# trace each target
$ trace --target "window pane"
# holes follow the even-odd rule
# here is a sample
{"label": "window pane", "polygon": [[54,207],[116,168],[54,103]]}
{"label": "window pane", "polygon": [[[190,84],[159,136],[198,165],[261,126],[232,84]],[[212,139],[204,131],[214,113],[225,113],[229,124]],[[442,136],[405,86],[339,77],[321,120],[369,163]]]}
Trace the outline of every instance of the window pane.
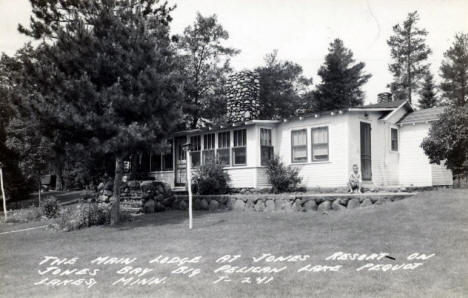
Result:
{"label": "window pane", "polygon": [[315,160],[328,160],[329,151],[328,142],[328,127],[320,127],[318,128],[313,128],[312,131],[312,159]]}
{"label": "window pane", "polygon": [[269,161],[273,159],[274,151],[273,147],[269,146],[262,146],[261,149],[261,165],[265,166],[268,162]]}
{"label": "window pane", "polygon": [[151,157],[151,167],[150,171],[161,171],[161,154],[153,154]]}
{"label": "window pane", "polygon": [[316,128],[312,129],[312,136],[313,144],[324,144],[328,143],[328,129],[327,127],[323,127],[321,128]]}
{"label": "window pane", "polygon": [[245,147],[242,147],[238,148],[233,148],[233,164],[236,165],[241,165],[246,164],[246,149]]}
{"label": "window pane", "polygon": [[260,142],[262,146],[270,146],[272,145],[271,134],[271,130],[269,129],[263,129],[263,127],[260,131]]}
{"label": "window pane", "polygon": [[219,163],[223,165],[228,166],[230,165],[230,150],[228,149],[218,149],[217,152],[217,159]]}
{"label": "window pane", "polygon": [[292,144],[293,146],[297,146],[306,145],[307,143],[307,139],[306,130],[300,130],[298,131],[292,131]]}
{"label": "window pane", "polygon": [[194,151],[200,151],[201,149],[201,141],[200,143],[201,136],[192,136],[191,138],[190,136],[191,150]]}
{"label": "window pane", "polygon": [[234,147],[240,147],[245,146],[246,142],[246,130],[244,129],[242,130],[238,130],[234,131]]}
{"label": "window pane", "polygon": [[307,160],[307,146],[296,146],[298,147],[293,147],[292,155],[294,163],[295,162],[306,162]]}
{"label": "window pane", "polygon": [[313,150],[313,159],[316,160],[327,160],[328,158],[328,144],[322,144],[318,145],[314,145]]}
{"label": "window pane", "polygon": [[215,160],[215,151],[213,150],[203,150],[203,155],[202,153],[203,159],[203,164],[205,165],[209,164],[213,164]]}
{"label": "window pane", "polygon": [[191,155],[192,163],[192,167],[196,167],[200,165],[200,152],[192,152],[190,153]]}
{"label": "window pane", "polygon": [[398,151],[398,130],[392,128],[391,131],[391,149],[394,151]]}
{"label": "window pane", "polygon": [[229,148],[230,146],[230,132],[223,132],[218,134],[218,147],[221,148]]}
{"label": "window pane", "polygon": [[204,135],[204,150],[210,149],[214,149],[215,145],[214,146],[215,140],[215,135],[213,134],[207,134],[209,135]]}
{"label": "window pane", "polygon": [[165,153],[163,157],[163,170],[172,170],[173,168],[173,157],[172,152],[170,153]]}

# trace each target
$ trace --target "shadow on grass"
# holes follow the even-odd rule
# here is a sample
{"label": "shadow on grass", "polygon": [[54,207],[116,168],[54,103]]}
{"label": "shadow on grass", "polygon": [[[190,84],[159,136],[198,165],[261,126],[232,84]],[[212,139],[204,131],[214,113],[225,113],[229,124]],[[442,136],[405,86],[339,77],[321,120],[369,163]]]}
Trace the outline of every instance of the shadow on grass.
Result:
{"label": "shadow on grass", "polygon": [[[122,222],[117,225],[113,226],[108,225],[104,228],[116,229],[124,231],[142,227],[153,226],[176,225],[185,222],[188,224],[189,216],[188,211],[170,210],[169,211],[161,212],[150,214],[145,214],[133,217],[131,221]],[[211,215],[232,212],[228,210],[215,211],[217,212],[209,211],[193,211],[193,220],[196,221],[199,219],[204,218]],[[212,226],[217,225],[223,223],[227,221],[226,219],[220,219],[213,222],[204,222],[204,226]]]}

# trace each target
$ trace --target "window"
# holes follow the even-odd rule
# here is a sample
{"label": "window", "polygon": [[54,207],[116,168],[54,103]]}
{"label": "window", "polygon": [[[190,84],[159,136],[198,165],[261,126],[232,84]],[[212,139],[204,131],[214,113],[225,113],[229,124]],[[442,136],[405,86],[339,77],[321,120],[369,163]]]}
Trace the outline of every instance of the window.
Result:
{"label": "window", "polygon": [[272,134],[271,129],[265,129],[261,128],[260,131],[261,156],[261,165],[263,166],[267,165],[268,161],[269,161],[273,159],[274,150],[272,144]]}
{"label": "window", "polygon": [[203,136],[203,150],[202,152],[203,164],[210,164],[214,163],[215,159],[215,135],[214,133],[212,134],[208,134]]}
{"label": "window", "polygon": [[169,140],[168,145],[169,143],[169,146],[166,151],[163,155],[162,162],[162,167],[164,171],[174,170],[173,169],[173,145],[172,140]]}
{"label": "window", "polygon": [[292,158],[292,162],[294,163],[303,162],[307,162],[307,132],[306,128],[301,130],[296,130],[291,132],[291,136]]}
{"label": "window", "polygon": [[233,165],[245,165],[246,163],[246,130],[244,129],[242,130],[235,130],[233,133],[233,150],[232,148],[233,156]]}
{"label": "window", "polygon": [[329,158],[329,148],[328,131],[328,127],[320,127],[316,128],[312,128],[312,161],[328,160]]}
{"label": "window", "polygon": [[191,136],[190,139],[191,152],[190,150],[191,157],[192,167],[195,167],[200,166],[200,161],[201,161],[200,157],[201,145],[201,136]]}
{"label": "window", "polygon": [[229,132],[224,132],[218,133],[218,145],[217,154],[218,162],[223,165],[228,166],[230,165],[230,132],[228,131]]}
{"label": "window", "polygon": [[398,130],[394,128],[391,128],[391,150],[394,151],[398,151]]}
{"label": "window", "polygon": [[152,172],[157,171],[161,171],[161,154],[154,154],[151,156],[150,171]]}

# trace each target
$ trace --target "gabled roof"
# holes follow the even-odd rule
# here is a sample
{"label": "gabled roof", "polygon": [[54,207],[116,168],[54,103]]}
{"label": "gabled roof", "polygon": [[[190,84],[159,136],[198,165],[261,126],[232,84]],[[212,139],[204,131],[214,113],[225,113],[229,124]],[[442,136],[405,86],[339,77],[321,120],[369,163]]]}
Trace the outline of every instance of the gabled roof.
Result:
{"label": "gabled roof", "polygon": [[410,113],[401,119],[397,124],[408,124],[426,122],[438,120],[441,113],[443,113],[445,109],[445,107],[435,107],[433,108],[425,109],[417,111]]}

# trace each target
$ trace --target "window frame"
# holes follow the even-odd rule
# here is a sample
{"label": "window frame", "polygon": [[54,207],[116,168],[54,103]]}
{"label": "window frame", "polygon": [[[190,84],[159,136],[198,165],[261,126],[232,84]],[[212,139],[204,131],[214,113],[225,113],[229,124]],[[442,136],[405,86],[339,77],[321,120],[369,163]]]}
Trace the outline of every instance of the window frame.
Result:
{"label": "window frame", "polygon": [[[232,147],[231,162],[232,166],[246,166],[247,164],[247,129],[243,128],[245,129],[241,129],[233,130],[232,136],[233,135],[232,139],[233,139],[232,143]],[[235,151],[240,149],[244,149],[245,151],[245,163],[236,163],[235,160]],[[238,132],[243,132],[240,139],[242,144],[240,145],[235,143],[239,143],[239,139],[240,138],[236,139],[236,133],[240,133]]]}
{"label": "window frame", "polygon": [[[201,156],[201,164],[205,165],[206,164],[206,157],[209,152],[212,153],[213,158],[212,163],[216,163],[216,140],[215,133],[211,133],[207,134],[203,134],[203,146]],[[209,136],[211,140],[208,139]],[[211,146],[207,146],[210,145],[211,143]]]}
{"label": "window frame", "polygon": [[[295,129],[291,130],[291,135],[290,133],[291,141],[290,139],[291,151],[291,163],[298,164],[303,163],[307,163],[308,161],[308,129],[306,128],[301,128],[299,129]],[[298,145],[294,146],[293,143],[293,134],[301,131],[305,131],[306,138],[306,142],[305,145]],[[305,160],[294,160],[294,148],[296,148],[297,147],[305,147],[306,151],[305,149],[306,155]]]}
{"label": "window frame", "polygon": [[[201,140],[201,135],[192,135],[194,136],[190,136],[190,149],[191,161],[191,165],[189,165],[193,168],[197,168],[201,166],[201,161],[202,163],[201,156],[201,151],[202,147]],[[199,158],[199,163],[198,165],[194,165],[193,162],[193,156],[196,154],[198,154]],[[198,139],[197,144],[197,150],[194,150],[193,146],[195,142],[192,142],[193,139]]]}
{"label": "window frame", "polygon": [[[270,161],[273,157],[274,159],[274,150],[272,133],[272,129],[270,128],[260,128],[260,162],[261,166],[266,166],[269,160]],[[268,131],[269,133],[269,146],[268,144],[266,145],[262,144],[262,131]],[[268,151],[268,155],[272,157],[267,160],[263,158],[264,149],[267,149]]]}
{"label": "window frame", "polygon": [[[216,154],[215,158],[218,163],[219,161],[219,153],[220,151],[227,152],[228,156],[227,163],[219,163],[225,167],[230,167],[231,165],[231,131],[221,131],[223,132],[218,132],[218,136],[217,143],[218,145],[215,150]],[[220,135],[227,136],[227,140],[224,139],[224,137],[220,137]],[[228,141],[226,142],[222,142],[223,141]],[[221,142],[223,143],[222,145]]]}
{"label": "window frame", "polygon": [[[390,130],[390,150],[393,152],[399,152],[399,130],[396,128],[391,127]],[[394,130],[396,132],[396,136],[395,141],[393,138],[393,134]],[[393,142],[394,141],[396,142],[396,149],[394,149]]]}
{"label": "window frame", "polygon": [[[327,125],[322,125],[324,126],[319,126],[313,127],[310,129],[311,133],[311,158],[312,162],[330,161],[330,144],[329,139],[330,141],[329,134],[329,126]],[[323,129],[326,128],[327,134],[327,158],[325,159],[318,159],[314,158],[314,145],[323,145],[326,143],[322,143],[314,144],[314,142],[313,131],[317,129]]]}

